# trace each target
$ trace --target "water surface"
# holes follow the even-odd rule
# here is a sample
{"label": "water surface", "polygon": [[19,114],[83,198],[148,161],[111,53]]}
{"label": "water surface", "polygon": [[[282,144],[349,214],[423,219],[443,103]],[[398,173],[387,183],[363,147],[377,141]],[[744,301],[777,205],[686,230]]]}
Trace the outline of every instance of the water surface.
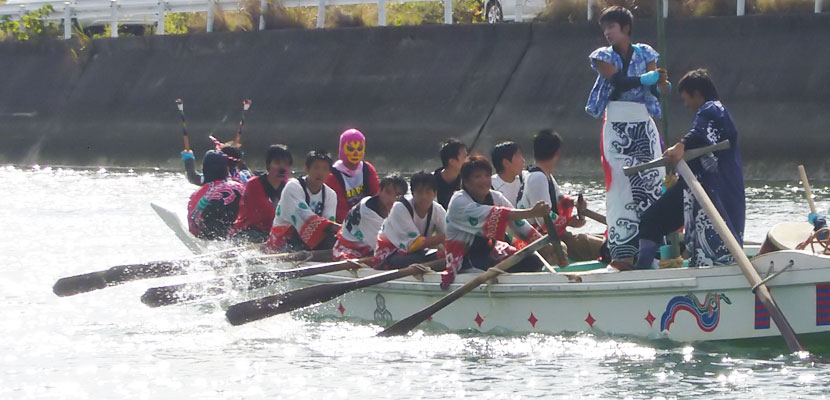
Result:
{"label": "water surface", "polygon": [[[190,305],[151,310],[138,301],[146,288],[179,281],[181,277],[134,283],[67,298],[57,298],[50,289],[57,278],[103,269],[115,265],[184,257],[190,254],[149,208],[150,200],[183,207],[195,187],[186,183],[182,174],[0,167],[0,177],[7,187],[0,204],[0,249],[5,259],[0,268],[0,398],[155,398],[270,398],[433,398],[592,398],[615,399],[734,398],[738,399],[825,398],[830,396],[830,368],[782,355],[785,349],[768,345],[751,347],[656,344],[582,334],[574,336],[544,335],[513,336],[438,334],[420,331],[403,338],[375,338],[376,325],[308,319],[287,315],[240,327],[229,327],[218,308]],[[805,218],[807,207],[802,191],[791,184],[753,184],[748,189],[747,240],[761,241],[769,227],[780,221]],[[603,211],[600,182],[577,182],[562,187],[569,193],[584,192],[592,208]],[[815,194],[822,211],[830,205],[830,187],[816,187]],[[599,225],[591,223],[585,230],[600,231]]]}

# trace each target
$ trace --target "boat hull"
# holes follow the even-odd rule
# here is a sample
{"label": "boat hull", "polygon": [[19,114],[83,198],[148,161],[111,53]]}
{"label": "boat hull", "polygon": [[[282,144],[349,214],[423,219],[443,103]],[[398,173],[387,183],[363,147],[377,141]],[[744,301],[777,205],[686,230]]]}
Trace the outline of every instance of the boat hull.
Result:
{"label": "boat hull", "polygon": [[[764,308],[756,298],[737,266],[726,266],[612,273],[604,271],[575,274],[528,273],[503,275],[493,284],[482,286],[433,315],[420,327],[443,331],[469,331],[523,334],[537,332],[553,334],[579,332],[629,336],[651,340],[669,340],[677,342],[693,342],[776,337],[780,333]],[[769,282],[772,295],[798,334],[818,334],[830,332],[830,258],[797,251],[781,251],[756,257],[752,263],[763,277],[773,265],[773,271],[780,271],[792,262],[792,267]],[[315,314],[336,318],[364,320],[387,326],[424,308],[448,293],[439,288],[440,278],[437,274],[427,274],[421,280],[409,278],[388,282],[348,294],[313,309]],[[355,279],[354,275],[345,272],[303,278],[300,283],[307,285]],[[476,275],[460,274],[452,289],[459,287]],[[360,269],[358,277],[368,276],[378,272]]]}

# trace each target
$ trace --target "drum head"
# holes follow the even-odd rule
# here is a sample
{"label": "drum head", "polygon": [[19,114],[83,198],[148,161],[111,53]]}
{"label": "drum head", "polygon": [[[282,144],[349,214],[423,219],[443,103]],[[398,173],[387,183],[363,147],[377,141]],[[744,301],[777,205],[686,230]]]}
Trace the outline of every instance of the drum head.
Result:
{"label": "drum head", "polygon": [[782,222],[775,225],[768,233],[767,238],[767,242],[772,245],[778,250],[791,250],[808,239],[813,231],[813,225],[807,222]]}

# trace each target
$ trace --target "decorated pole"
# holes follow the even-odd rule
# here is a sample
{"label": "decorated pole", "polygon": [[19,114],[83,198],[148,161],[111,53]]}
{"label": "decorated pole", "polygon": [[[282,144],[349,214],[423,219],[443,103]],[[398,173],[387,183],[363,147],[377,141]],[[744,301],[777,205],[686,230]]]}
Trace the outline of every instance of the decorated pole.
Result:
{"label": "decorated pole", "polygon": [[239,147],[241,141],[242,131],[245,124],[246,118],[247,113],[252,103],[253,100],[247,99],[243,101],[243,109],[241,118],[238,131],[235,138],[233,143],[234,147]]}
{"label": "decorated pole", "polygon": [[186,118],[185,118],[183,102],[181,98],[176,99],[176,104],[181,118],[182,126],[182,131],[184,143],[184,148],[186,152],[190,152],[191,150],[188,136]]}

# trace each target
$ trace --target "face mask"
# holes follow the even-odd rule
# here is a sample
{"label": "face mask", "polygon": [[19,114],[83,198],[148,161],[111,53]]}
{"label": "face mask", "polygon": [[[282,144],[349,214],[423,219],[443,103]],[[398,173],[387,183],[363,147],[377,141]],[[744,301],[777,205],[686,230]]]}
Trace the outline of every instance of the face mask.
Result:
{"label": "face mask", "polygon": [[341,160],[350,164],[355,165],[363,161],[365,154],[365,137],[361,132],[355,129],[349,129],[341,134],[340,141],[340,158]]}

